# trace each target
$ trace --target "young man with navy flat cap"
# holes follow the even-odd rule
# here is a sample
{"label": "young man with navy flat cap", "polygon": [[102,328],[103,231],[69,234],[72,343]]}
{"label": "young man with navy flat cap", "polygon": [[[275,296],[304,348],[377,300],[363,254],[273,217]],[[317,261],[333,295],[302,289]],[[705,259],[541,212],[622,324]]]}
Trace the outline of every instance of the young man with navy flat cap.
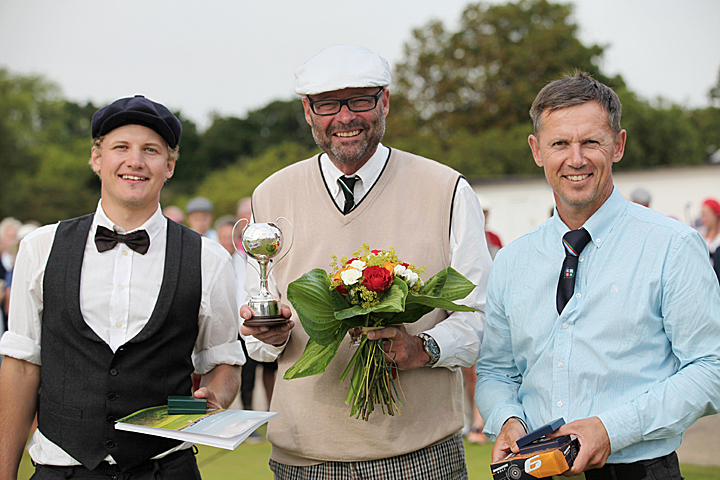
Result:
{"label": "young man with navy flat cap", "polygon": [[[447,312],[438,308],[410,326],[395,326],[368,333],[368,339],[385,339],[386,354],[402,371],[400,379],[402,410],[401,416],[375,415],[366,422],[350,416],[345,401],[348,385],[338,381],[354,350],[343,347],[322,375],[287,381],[281,377],[300,356],[308,338],[294,311],[284,310],[290,320],[287,325],[272,328],[241,326],[249,354],[261,362],[278,359],[279,371],[270,409],[281,414],[268,428],[268,439],[273,445],[270,463],[276,479],[351,479],[464,479],[467,475],[461,432],[464,422],[462,374],[459,367],[474,365],[477,361],[484,324],[485,287],[491,263],[483,231],[483,215],[477,195],[461,174],[439,163],[381,144],[389,107],[390,70],[387,60],[360,46],[339,45],[325,49],[295,71],[295,92],[301,95],[306,119],[322,153],[275,173],[256,189],[252,198],[253,217],[257,222],[269,222],[281,215],[291,221],[295,241],[286,258],[272,269],[271,286],[284,299],[289,283],[311,269],[328,265],[330,254],[348,254],[358,249],[363,242],[381,250],[394,246],[399,257],[425,266],[428,277],[450,265],[478,286],[463,302],[478,309],[474,312]],[[251,295],[259,284],[250,269],[246,286]],[[253,313],[244,305],[240,315],[248,320]]]}
{"label": "young man with navy flat cap", "polygon": [[193,371],[203,375],[195,397],[206,399],[209,406],[228,407],[238,392],[240,366],[245,359],[238,339],[236,289],[230,255],[218,244],[162,216],[159,201],[161,189],[175,170],[182,124],[167,108],[142,96],[119,99],[94,113],[91,128],[93,142],[90,164],[101,180],[101,198],[94,214],[41,227],[23,239],[19,249],[10,304],[13,319],[0,342],[0,354],[5,355],[0,375],[0,479],[15,479],[20,459],[36,412],[39,423],[28,452],[36,465],[34,479],[71,478],[195,479],[200,477],[191,444],[115,430],[114,421],[139,409],[166,404],[169,395],[191,395]]}

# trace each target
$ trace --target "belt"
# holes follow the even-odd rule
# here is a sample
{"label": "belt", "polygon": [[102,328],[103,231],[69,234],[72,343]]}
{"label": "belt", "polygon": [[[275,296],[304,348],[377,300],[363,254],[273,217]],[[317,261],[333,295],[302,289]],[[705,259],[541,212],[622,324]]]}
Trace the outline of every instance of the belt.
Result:
{"label": "belt", "polygon": [[673,453],[652,459],[639,461],[631,463],[627,463],[605,464],[601,469],[586,470],[585,473],[586,480],[640,480],[646,478],[647,474],[646,467],[665,460],[677,454]]}
{"label": "belt", "polygon": [[91,470],[81,465],[77,466],[60,466],[37,464],[36,469],[47,469],[55,471],[64,475],[64,478],[104,475],[111,479],[115,479],[124,478],[132,474],[140,474],[159,469],[168,463],[172,462],[185,455],[194,455],[195,447],[177,451],[155,460],[147,460],[123,472],[119,465],[109,463],[103,460],[95,469]]}

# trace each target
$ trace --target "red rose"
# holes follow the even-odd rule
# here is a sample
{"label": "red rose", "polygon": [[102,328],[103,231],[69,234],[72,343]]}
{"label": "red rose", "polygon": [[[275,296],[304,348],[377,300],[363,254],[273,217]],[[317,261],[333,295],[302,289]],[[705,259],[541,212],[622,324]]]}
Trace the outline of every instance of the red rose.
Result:
{"label": "red rose", "polygon": [[348,295],[348,292],[344,285],[341,283],[335,287],[338,292],[344,295]]}
{"label": "red rose", "polygon": [[386,268],[379,266],[369,266],[364,271],[364,277],[362,283],[368,290],[376,292],[384,292],[393,282],[393,276]]}

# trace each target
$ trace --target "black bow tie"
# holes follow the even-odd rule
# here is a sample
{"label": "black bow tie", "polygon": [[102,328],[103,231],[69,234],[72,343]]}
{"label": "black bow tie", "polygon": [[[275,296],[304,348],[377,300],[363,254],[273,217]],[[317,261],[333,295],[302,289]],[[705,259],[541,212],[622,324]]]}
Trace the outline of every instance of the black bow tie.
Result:
{"label": "black bow tie", "polygon": [[124,243],[130,248],[140,254],[144,254],[149,250],[150,241],[148,233],[144,230],[140,230],[127,234],[120,234],[102,226],[98,226],[95,235],[95,243],[99,253],[101,253],[114,248],[118,242]]}

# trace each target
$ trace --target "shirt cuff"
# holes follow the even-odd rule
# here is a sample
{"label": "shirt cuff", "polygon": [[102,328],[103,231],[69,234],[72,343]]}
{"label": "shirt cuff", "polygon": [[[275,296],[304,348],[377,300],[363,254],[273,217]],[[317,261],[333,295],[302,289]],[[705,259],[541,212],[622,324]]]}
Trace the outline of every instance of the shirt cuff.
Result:
{"label": "shirt cuff", "polygon": [[238,340],[233,342],[222,344],[193,354],[193,361],[195,372],[203,375],[208,373],[215,367],[220,364],[235,365],[244,365],[246,358],[243,352],[241,342]]}
{"label": "shirt cuff", "polygon": [[451,334],[446,329],[435,327],[427,331],[422,332],[432,337],[437,344],[440,350],[440,356],[438,360],[431,368],[444,367],[454,371],[460,367],[453,364],[455,358],[453,346],[455,341]]}
{"label": "shirt cuff", "polygon": [[21,360],[40,366],[41,364],[40,346],[34,341],[29,338],[22,336],[10,331],[6,331],[0,340],[0,355],[12,357]]}
{"label": "shirt cuff", "polygon": [[632,403],[627,403],[615,409],[601,413],[597,416],[603,424],[607,432],[611,447],[611,453],[616,452],[626,447],[642,441],[642,434],[640,428],[640,420]]}

